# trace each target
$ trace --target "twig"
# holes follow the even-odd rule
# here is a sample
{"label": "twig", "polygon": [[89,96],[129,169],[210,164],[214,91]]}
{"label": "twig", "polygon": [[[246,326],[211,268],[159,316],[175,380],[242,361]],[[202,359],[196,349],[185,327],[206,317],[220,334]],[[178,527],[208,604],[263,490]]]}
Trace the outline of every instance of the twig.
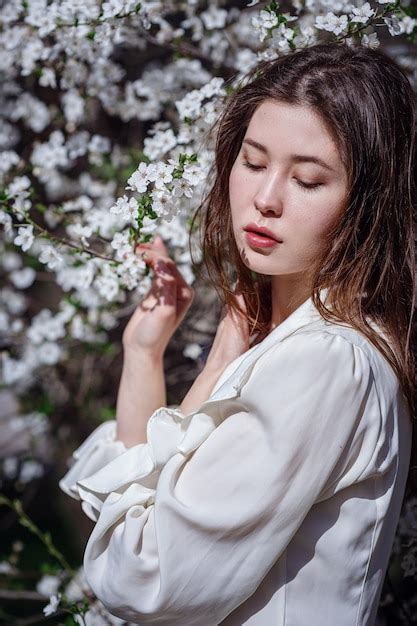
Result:
{"label": "twig", "polygon": [[44,595],[39,593],[35,591],[25,590],[18,590],[0,589],[0,600],[11,600],[34,601],[43,601],[47,602],[49,600]]}
{"label": "twig", "polygon": [[71,567],[62,554],[53,543],[50,535],[48,532],[44,533],[36,526],[23,510],[22,503],[17,499],[12,501],[5,496],[0,494],[0,505],[2,504],[13,510],[17,514],[19,523],[26,528],[40,540],[46,548],[49,554],[58,561],[63,568],[72,576],[76,576],[76,571]]}

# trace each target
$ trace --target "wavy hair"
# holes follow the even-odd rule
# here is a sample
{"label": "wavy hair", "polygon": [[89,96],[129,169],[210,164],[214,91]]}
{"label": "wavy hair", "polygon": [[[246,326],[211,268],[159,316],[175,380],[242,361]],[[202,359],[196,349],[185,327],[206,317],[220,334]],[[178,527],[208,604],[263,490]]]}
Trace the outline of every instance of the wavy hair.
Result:
{"label": "wavy hair", "polygon": [[[413,422],[413,450],[406,491],[417,492],[417,479],[411,471],[417,461],[416,388],[416,324],[413,320],[416,297],[416,209],[417,174],[416,151],[416,98],[407,76],[392,59],[380,50],[332,42],[318,44],[260,63],[248,73],[227,98],[216,128],[215,160],[209,178],[210,187],[191,222],[192,230],[201,211],[200,229],[203,264],[223,304],[240,309],[233,295],[232,283],[238,278],[244,298],[251,330],[261,340],[268,332],[271,316],[271,278],[254,272],[243,263],[233,235],[228,190],[229,175],[253,113],[265,99],[310,107],[322,120],[336,144],[348,175],[348,191],[344,210],[329,230],[326,248],[313,268],[311,296],[322,317],[330,321],[346,323],[365,335],[389,361],[399,379]],[[333,312],[324,305],[319,295],[323,288],[327,289]],[[374,328],[372,322],[376,323],[386,338]]]}

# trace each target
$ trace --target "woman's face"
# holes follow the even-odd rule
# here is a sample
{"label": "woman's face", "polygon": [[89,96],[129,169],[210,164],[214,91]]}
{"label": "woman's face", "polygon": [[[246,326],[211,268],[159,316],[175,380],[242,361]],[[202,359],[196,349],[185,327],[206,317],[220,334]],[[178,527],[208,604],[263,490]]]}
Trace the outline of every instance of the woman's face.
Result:
{"label": "woman's face", "polygon": [[[342,212],[347,190],[347,175],[335,144],[320,118],[308,107],[285,104],[269,99],[262,102],[253,114],[229,178],[229,195],[234,236],[244,263],[255,272],[268,275],[281,275],[308,272],[324,245],[326,233],[336,216]],[[278,241],[246,232],[247,227],[255,231],[260,227],[268,228]]]}

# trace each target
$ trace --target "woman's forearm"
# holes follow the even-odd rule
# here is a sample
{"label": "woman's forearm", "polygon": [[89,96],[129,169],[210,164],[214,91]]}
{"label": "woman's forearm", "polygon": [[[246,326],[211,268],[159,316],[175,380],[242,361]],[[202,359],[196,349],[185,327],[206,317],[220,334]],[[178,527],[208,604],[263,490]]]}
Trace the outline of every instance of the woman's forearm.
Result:
{"label": "woman's forearm", "polygon": [[210,395],[218,379],[225,368],[225,365],[207,364],[195,380],[193,384],[184,398],[179,408],[186,414],[198,409],[204,401],[206,401]]}
{"label": "woman's forearm", "polygon": [[166,392],[163,360],[163,356],[155,357],[136,351],[131,351],[125,346],[122,372],[118,392],[116,412],[117,428],[116,437],[128,447],[141,443],[147,443],[146,431],[149,418],[156,409],[166,405]]}

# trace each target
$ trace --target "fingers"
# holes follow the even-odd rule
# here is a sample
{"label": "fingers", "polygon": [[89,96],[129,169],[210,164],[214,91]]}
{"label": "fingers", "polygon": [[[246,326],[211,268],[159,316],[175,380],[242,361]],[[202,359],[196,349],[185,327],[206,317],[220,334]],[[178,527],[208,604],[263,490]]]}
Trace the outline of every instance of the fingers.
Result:
{"label": "fingers", "polygon": [[175,311],[177,307],[177,282],[174,276],[169,272],[167,266],[160,260],[155,262],[155,278],[147,295],[142,301],[142,309],[154,309],[158,305],[162,307],[173,308]]}
{"label": "fingers", "polygon": [[150,241],[145,243],[145,242],[141,243],[136,246],[135,252],[139,252],[141,250],[153,251],[158,252],[161,256],[169,257],[168,251],[161,237],[158,234],[154,239]]}
{"label": "fingers", "polygon": [[191,288],[179,270],[176,264],[170,257],[161,237],[157,236],[152,243],[140,244],[134,249],[136,253],[141,253],[144,261],[156,272],[157,270],[156,265],[159,261],[163,262],[166,269],[175,276],[179,284],[184,289],[179,289],[180,300],[188,301],[192,292]]}
{"label": "fingers", "polygon": [[158,305],[174,307],[176,311],[176,315],[179,323],[183,319],[194,297],[194,292],[191,287],[187,286],[179,285],[173,267],[173,263],[169,264],[162,258],[152,260],[155,273],[155,277],[148,295],[143,301],[143,308],[154,308]]}
{"label": "fingers", "polygon": [[140,244],[135,248],[135,252],[141,254],[144,262],[154,270],[154,277],[149,294],[142,303],[143,308],[154,308],[159,304],[166,305],[165,310],[169,313],[174,305],[178,324],[182,321],[194,298],[194,291],[186,281],[177,267],[175,262],[169,257],[168,251],[163,242],[161,237],[157,236],[152,242],[148,243]]}

